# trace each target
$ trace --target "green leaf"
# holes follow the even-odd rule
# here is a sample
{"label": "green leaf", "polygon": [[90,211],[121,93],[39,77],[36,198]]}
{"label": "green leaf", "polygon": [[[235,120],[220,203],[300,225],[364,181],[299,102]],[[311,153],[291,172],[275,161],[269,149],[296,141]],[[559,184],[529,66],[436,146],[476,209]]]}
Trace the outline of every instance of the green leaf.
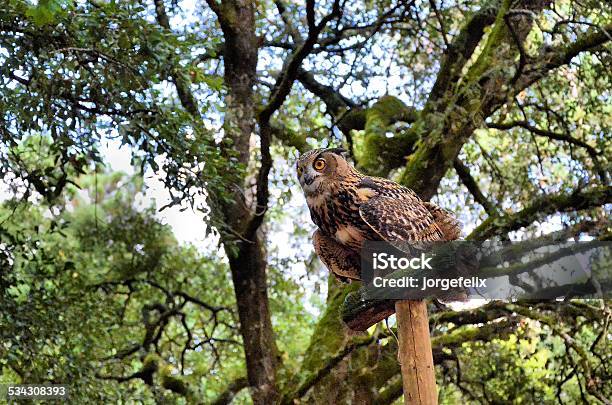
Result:
{"label": "green leaf", "polygon": [[56,15],[62,11],[62,5],[68,4],[69,2],[65,0],[39,0],[37,5],[28,9],[26,13],[27,16],[32,18],[33,22],[38,26],[42,26],[54,23],[56,20]]}

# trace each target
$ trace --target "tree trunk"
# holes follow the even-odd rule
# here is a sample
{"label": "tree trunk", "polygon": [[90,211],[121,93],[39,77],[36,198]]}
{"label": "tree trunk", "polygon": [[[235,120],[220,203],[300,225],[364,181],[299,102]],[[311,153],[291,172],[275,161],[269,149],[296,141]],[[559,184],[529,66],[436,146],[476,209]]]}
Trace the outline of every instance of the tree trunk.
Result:
{"label": "tree trunk", "polygon": [[239,253],[229,258],[237,304],[240,323],[240,331],[243,338],[243,343],[247,367],[247,375],[252,391],[253,403],[258,404],[274,404],[278,398],[276,382],[277,351],[271,322],[267,291],[266,262],[265,254],[260,237],[256,237],[255,243],[241,242]]}
{"label": "tree trunk", "polygon": [[[253,218],[250,202],[245,200],[245,193],[239,191],[234,193],[233,202],[224,203],[222,209],[225,223],[231,230],[223,234],[223,241],[230,265],[238,310],[241,334],[243,339],[248,379],[254,404],[273,404],[279,399],[276,383],[277,351],[271,320],[267,291],[266,262],[264,243],[260,231],[249,237],[236,236],[245,234],[248,224]],[[257,37],[255,33],[255,2],[236,0],[223,2],[214,6],[224,35],[224,56],[225,82],[228,88],[224,126],[225,136],[224,154],[228,157],[236,158],[244,167],[248,167],[250,139],[255,130],[256,119],[253,92],[256,81],[256,70],[258,54]],[[246,189],[246,180],[242,174],[237,181],[238,185]]]}

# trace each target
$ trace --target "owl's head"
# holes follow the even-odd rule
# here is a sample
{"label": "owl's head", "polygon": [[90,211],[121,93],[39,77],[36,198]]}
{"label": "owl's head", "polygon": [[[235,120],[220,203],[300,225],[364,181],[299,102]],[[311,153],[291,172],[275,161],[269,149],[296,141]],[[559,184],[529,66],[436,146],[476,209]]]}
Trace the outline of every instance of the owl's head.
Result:
{"label": "owl's head", "polygon": [[343,155],[348,151],[341,148],[330,148],[328,149],[316,149],[306,152],[299,157],[296,164],[297,175],[301,186],[306,194],[312,194],[325,191],[333,186],[342,177],[354,171]]}

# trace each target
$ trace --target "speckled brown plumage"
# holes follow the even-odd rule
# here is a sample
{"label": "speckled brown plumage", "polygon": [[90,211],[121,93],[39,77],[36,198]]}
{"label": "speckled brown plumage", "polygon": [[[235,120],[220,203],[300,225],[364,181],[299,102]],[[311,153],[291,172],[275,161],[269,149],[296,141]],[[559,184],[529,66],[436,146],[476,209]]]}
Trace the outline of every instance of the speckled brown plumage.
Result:
{"label": "speckled brown plumage", "polygon": [[449,212],[431,203],[422,201],[413,191],[387,179],[367,176],[360,173],[345,160],[340,149],[317,149],[304,153],[299,159],[296,166],[300,183],[304,191],[312,219],[319,229],[312,235],[316,252],[324,264],[340,279],[360,279],[359,269],[360,263],[359,251],[364,240],[382,241],[427,242],[455,240],[460,236],[460,224]]}

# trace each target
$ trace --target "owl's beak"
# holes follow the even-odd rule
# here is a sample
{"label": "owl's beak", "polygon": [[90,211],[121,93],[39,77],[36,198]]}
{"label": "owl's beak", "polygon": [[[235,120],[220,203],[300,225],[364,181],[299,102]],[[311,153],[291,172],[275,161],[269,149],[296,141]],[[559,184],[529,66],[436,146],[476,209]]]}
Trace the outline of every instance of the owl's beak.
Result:
{"label": "owl's beak", "polygon": [[311,176],[305,173],[303,177],[301,177],[300,182],[301,184],[309,186],[310,185],[314,182],[315,178],[315,176]]}

